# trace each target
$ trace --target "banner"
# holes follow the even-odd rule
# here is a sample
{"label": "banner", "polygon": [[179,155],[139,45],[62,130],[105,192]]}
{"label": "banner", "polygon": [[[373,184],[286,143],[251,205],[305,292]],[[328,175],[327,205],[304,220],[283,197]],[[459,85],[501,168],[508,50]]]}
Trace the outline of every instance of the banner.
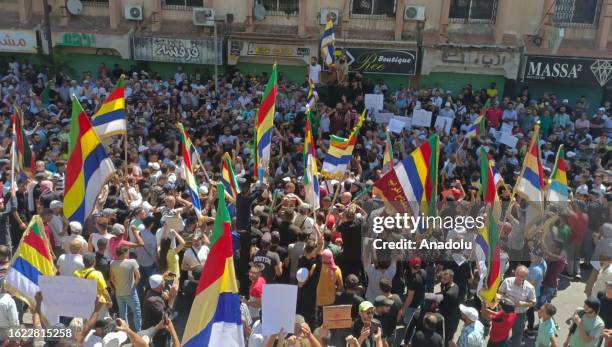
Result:
{"label": "banner", "polygon": [[215,56],[214,40],[197,40],[145,37],[134,37],[133,41],[134,55],[135,60],[196,64],[213,64],[222,65],[222,46],[223,40],[219,38]]}
{"label": "banner", "polygon": [[0,51],[5,52],[33,53],[37,53],[37,44],[36,35],[34,32],[28,31],[0,30]]}
{"label": "banner", "polygon": [[537,56],[528,55],[525,63],[523,75],[523,81],[527,82],[540,81],[551,83],[563,82],[564,83],[577,83],[587,85],[597,85],[602,87],[609,83],[612,79],[612,60],[606,59],[571,57]]}
{"label": "banner", "polygon": [[335,54],[337,56],[344,54],[347,58],[347,62],[349,66],[349,70],[354,72],[367,73],[411,75],[416,75],[417,49],[399,49],[395,50],[389,49],[348,48],[341,48],[337,47]]}

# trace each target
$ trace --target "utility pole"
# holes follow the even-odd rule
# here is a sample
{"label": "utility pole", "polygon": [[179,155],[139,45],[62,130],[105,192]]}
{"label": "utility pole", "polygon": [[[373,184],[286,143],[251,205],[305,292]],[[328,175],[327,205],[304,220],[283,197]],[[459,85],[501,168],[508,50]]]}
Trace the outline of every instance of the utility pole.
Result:
{"label": "utility pole", "polygon": [[49,5],[48,0],[43,0],[44,14],[44,20],[45,24],[44,28],[46,37],[48,52],[49,56],[53,56],[53,50],[51,33],[50,14],[50,10],[51,10]]}

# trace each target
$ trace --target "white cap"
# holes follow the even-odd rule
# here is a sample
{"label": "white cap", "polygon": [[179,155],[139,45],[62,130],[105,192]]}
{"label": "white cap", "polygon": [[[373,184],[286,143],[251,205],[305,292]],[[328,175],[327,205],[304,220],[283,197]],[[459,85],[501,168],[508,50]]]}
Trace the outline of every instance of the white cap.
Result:
{"label": "white cap", "polygon": [[478,316],[479,318],[478,312],[475,308],[467,306],[460,304],[459,308],[460,308],[461,313],[465,315],[469,320],[473,322],[478,321]]}
{"label": "white cap", "polygon": [[156,274],[149,276],[149,284],[150,288],[157,288],[163,283],[163,279],[162,275]]}
{"label": "white cap", "polygon": [[151,163],[149,163],[148,166],[150,167],[155,171],[156,171],[160,170],[160,166],[159,163],[155,162]]}
{"label": "white cap", "polygon": [[69,223],[70,228],[72,232],[75,232],[80,233],[82,230],[83,229],[81,223],[80,223],[76,221],[73,221]]}
{"label": "white cap", "polygon": [[62,208],[63,206],[62,202],[58,200],[53,200],[52,202],[51,200],[50,207],[51,209]]}
{"label": "white cap", "polygon": [[605,108],[603,107],[601,107],[597,109],[599,110],[597,111],[601,112],[605,112]]}
{"label": "white cap", "polygon": [[564,99],[563,98],[562,103],[569,103],[569,100],[568,99]]}
{"label": "white cap", "polygon": [[106,334],[103,339],[102,344],[102,346],[107,347],[118,347],[128,340],[128,337],[126,333],[122,331],[114,331],[116,332],[111,332]]}
{"label": "white cap", "polygon": [[116,224],[113,224],[112,229],[113,233],[116,234],[120,235],[125,233],[125,227],[122,225],[118,223],[114,223]]}
{"label": "white cap", "polygon": [[588,187],[585,185],[581,185],[576,189],[576,193],[578,194],[587,195],[588,193]]}
{"label": "white cap", "polygon": [[296,273],[296,277],[297,281],[303,283],[307,280],[309,275],[309,271],[307,268],[303,267],[303,268],[298,269]]}

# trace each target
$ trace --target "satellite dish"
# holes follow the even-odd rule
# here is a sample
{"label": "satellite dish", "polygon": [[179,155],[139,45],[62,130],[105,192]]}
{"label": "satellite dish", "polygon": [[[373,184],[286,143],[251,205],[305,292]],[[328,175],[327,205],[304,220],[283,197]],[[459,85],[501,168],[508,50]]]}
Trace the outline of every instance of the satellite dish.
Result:
{"label": "satellite dish", "polygon": [[261,21],[265,19],[265,14],[266,10],[264,6],[258,3],[254,5],[253,14],[255,19],[259,21]]}
{"label": "satellite dish", "polygon": [[80,14],[82,10],[83,6],[80,0],[67,0],[65,5],[68,12],[72,15],[80,15]]}

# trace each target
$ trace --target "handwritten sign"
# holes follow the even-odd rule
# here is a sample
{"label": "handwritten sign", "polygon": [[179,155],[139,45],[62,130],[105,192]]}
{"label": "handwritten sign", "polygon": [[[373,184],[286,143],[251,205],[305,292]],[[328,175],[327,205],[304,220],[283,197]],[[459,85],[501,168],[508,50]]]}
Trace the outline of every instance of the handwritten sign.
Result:
{"label": "handwritten sign", "polygon": [[513,129],[513,125],[506,123],[502,123],[501,130],[502,133],[506,133],[511,134]]}
{"label": "handwritten sign", "polygon": [[219,40],[216,50],[212,40],[190,40],[166,38],[142,37],[135,37],[133,41],[135,60],[140,60],[181,63],[198,64],[222,64],[222,40]]}
{"label": "handwritten sign", "polygon": [[294,333],[295,319],[295,313],[297,302],[297,286],[293,285],[275,284],[266,284],[263,289],[262,304],[262,335],[267,336],[278,333],[282,329],[288,333]]}
{"label": "handwritten sign", "polygon": [[436,118],[435,127],[437,129],[442,129],[447,135],[450,134],[451,126],[452,128],[453,119],[449,117],[443,117],[439,116]]}
{"label": "handwritten sign", "polygon": [[86,33],[64,33],[62,37],[62,45],[65,46],[88,47],[91,47],[95,41],[95,35]]}
{"label": "handwritten sign", "polygon": [[384,96],[381,94],[365,94],[365,100],[364,98],[365,108],[372,111],[378,111],[383,110],[384,104]]}
{"label": "handwritten sign", "polygon": [[70,276],[40,276],[38,279],[39,283],[39,287],[43,297],[42,313],[49,317],[65,316],[69,317],[87,318],[93,313],[96,294],[96,281],[88,279],[81,279]]}
{"label": "handwritten sign", "polygon": [[329,329],[334,329],[349,328],[352,326],[351,311],[351,305],[339,305],[335,306],[323,306],[323,324]]}
{"label": "handwritten sign", "polygon": [[389,122],[389,126],[388,127],[390,131],[398,134],[401,133],[404,127],[404,123],[399,120],[395,119],[396,118],[391,118]]}
{"label": "handwritten sign", "polygon": [[412,120],[412,126],[415,127],[431,127],[432,117],[432,112],[421,109],[417,110],[414,110]]}
{"label": "handwritten sign", "polygon": [[380,112],[374,114],[374,121],[379,124],[388,124],[393,116],[395,115],[392,113],[380,113]]}
{"label": "handwritten sign", "polygon": [[0,51],[9,52],[36,53],[37,49],[37,43],[36,36],[34,32],[26,31],[4,30],[0,30]]}

